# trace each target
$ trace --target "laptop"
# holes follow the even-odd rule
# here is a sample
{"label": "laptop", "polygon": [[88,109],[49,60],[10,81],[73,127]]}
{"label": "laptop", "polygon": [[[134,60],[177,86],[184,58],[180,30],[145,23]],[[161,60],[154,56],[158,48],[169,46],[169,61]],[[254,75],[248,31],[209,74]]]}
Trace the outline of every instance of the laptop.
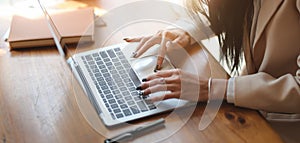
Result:
{"label": "laptop", "polygon": [[[48,23],[48,26],[53,36],[57,48],[61,56],[65,58],[74,75],[80,84],[99,117],[106,126],[112,126],[164,112],[172,110],[176,108],[183,107],[188,105],[195,104],[190,102],[178,99],[171,99],[152,103],[148,102],[141,97],[136,89],[141,83],[141,75],[146,75],[143,70],[140,70],[138,74],[136,69],[128,59],[124,53],[124,49],[129,48],[135,48],[133,47],[127,47],[132,44],[124,43],[100,48],[75,54],[68,57],[65,48],[59,40],[60,35],[45,7],[38,1],[43,11]],[[156,57],[148,57],[151,59],[155,61]],[[155,94],[164,94],[164,92]],[[153,69],[151,65],[151,72]]]}

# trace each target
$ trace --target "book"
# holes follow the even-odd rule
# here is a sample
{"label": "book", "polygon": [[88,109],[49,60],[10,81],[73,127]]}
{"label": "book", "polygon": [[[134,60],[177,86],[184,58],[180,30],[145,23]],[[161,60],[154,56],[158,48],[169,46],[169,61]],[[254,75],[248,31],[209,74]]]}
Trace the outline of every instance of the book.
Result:
{"label": "book", "polygon": [[[19,15],[14,15],[12,19],[8,40],[11,49],[26,48],[34,47],[53,46],[55,45],[53,37],[49,29],[47,22],[42,12],[40,16],[34,18],[30,18],[25,16]],[[61,41],[62,45],[67,44],[81,42],[94,42],[94,13],[93,8],[84,8],[82,9],[71,10],[60,12],[50,13],[51,18],[61,37],[60,41]]]}

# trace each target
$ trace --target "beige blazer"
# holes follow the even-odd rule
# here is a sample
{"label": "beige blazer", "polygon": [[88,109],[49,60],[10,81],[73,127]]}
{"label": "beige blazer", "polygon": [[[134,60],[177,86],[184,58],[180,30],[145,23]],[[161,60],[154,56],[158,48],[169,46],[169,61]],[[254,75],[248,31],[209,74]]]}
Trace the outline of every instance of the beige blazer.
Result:
{"label": "beige blazer", "polygon": [[[299,86],[300,84],[296,79],[296,72],[300,69],[297,63],[297,57],[300,56],[300,0],[264,0],[261,5],[257,21],[257,24],[254,41],[253,43],[246,43],[245,54],[247,71],[247,75],[237,77],[235,81],[235,105],[249,108],[262,110],[270,112],[296,113],[300,113],[300,90]],[[253,48],[249,46],[253,44]]]}

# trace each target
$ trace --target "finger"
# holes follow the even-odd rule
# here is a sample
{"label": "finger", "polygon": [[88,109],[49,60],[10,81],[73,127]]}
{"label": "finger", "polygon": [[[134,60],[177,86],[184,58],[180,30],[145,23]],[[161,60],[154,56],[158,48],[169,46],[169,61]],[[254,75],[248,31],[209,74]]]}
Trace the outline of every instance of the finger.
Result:
{"label": "finger", "polygon": [[149,102],[155,102],[165,100],[174,98],[178,98],[180,94],[177,92],[170,92],[172,93],[168,93],[160,96],[152,96],[146,99],[149,100],[151,101]]}
{"label": "finger", "polygon": [[162,68],[162,64],[164,60],[164,58],[166,54],[166,44],[169,40],[170,41],[170,39],[168,39],[168,37],[170,34],[170,33],[166,31],[167,32],[163,32],[162,35],[161,44],[160,42],[161,47],[158,53],[157,64],[156,69],[155,67],[155,71],[158,70],[160,70]]}
{"label": "finger", "polygon": [[158,84],[156,85],[150,85],[150,87],[146,88],[143,92],[144,94],[142,95],[146,96],[152,93],[154,93],[164,91],[172,91],[170,92],[175,91],[180,88],[178,88],[178,85],[174,84]]}
{"label": "finger", "polygon": [[140,42],[138,46],[136,47],[136,51],[138,51],[149,39],[153,36],[146,36],[148,37],[144,37],[138,42]]}
{"label": "finger", "polygon": [[160,42],[160,38],[156,37],[152,37],[149,39],[139,47],[138,47],[136,51],[136,56],[134,57],[138,57],[140,56],[148,50],[148,49],[156,44],[158,44]]}
{"label": "finger", "polygon": [[144,78],[148,81],[158,78],[165,77],[165,78],[168,77],[172,76],[173,72],[172,70],[166,70],[162,71],[159,71],[151,75],[150,75],[146,78]]}
{"label": "finger", "polygon": [[142,83],[142,84],[136,89],[141,90],[151,87],[150,86],[158,85],[156,84],[168,84],[169,82],[170,84],[169,80],[168,83],[167,83],[166,79],[164,78],[157,78],[152,80],[151,80],[147,82]]}
{"label": "finger", "polygon": [[144,37],[140,39],[139,43],[135,50],[132,54],[131,56],[132,58],[136,58],[137,57],[136,54],[137,56],[137,51],[152,37],[150,36],[146,37]]}
{"label": "finger", "polygon": [[126,38],[122,39],[125,40],[127,42],[139,42],[145,37],[137,37],[135,38]]}

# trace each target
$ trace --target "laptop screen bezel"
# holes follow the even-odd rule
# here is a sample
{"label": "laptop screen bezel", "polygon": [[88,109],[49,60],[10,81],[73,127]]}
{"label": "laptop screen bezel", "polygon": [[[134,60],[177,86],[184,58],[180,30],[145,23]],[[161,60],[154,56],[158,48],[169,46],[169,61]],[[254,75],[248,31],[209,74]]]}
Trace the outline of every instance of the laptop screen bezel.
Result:
{"label": "laptop screen bezel", "polygon": [[38,0],[39,6],[40,6],[42,10],[46,21],[47,21],[48,27],[53,37],[54,41],[59,53],[62,57],[66,59],[68,58],[66,52],[65,53],[66,47],[66,45],[62,45],[61,42],[61,37],[62,37],[59,32],[52,19],[50,15],[47,10],[41,2],[42,1]]}

